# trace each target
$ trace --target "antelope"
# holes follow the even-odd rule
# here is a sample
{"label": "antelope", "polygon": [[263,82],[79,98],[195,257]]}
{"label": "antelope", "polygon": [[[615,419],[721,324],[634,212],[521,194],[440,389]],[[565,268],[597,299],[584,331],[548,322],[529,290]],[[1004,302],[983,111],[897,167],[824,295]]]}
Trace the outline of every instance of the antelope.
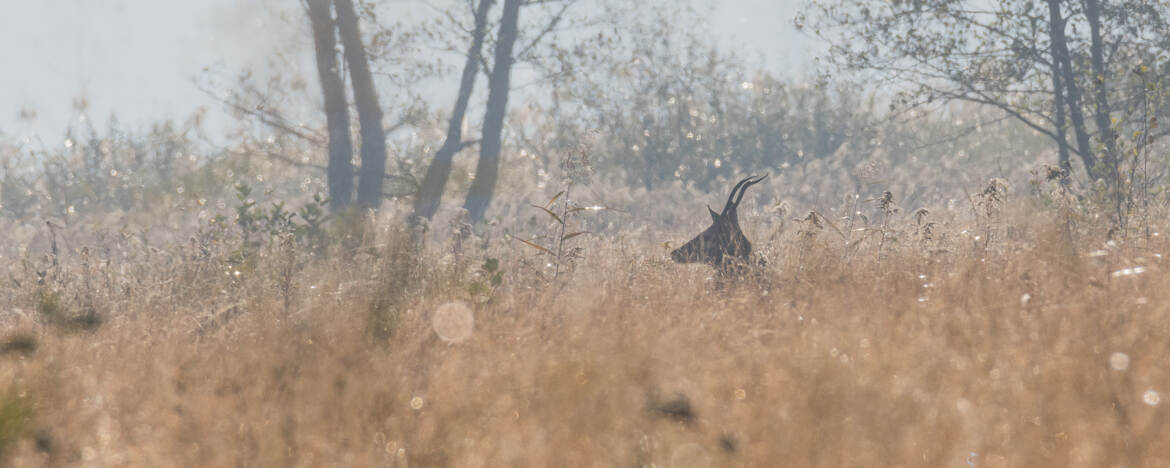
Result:
{"label": "antelope", "polygon": [[748,187],[763,181],[768,175],[757,177],[748,177],[738,182],[733,189],[721,213],[714,212],[709,205],[707,207],[714,223],[700,234],[679,248],[671,252],[671,258],[678,263],[703,263],[711,265],[722,272],[728,272],[735,267],[747,264],[751,253],[751,244],[739,227],[737,209]]}

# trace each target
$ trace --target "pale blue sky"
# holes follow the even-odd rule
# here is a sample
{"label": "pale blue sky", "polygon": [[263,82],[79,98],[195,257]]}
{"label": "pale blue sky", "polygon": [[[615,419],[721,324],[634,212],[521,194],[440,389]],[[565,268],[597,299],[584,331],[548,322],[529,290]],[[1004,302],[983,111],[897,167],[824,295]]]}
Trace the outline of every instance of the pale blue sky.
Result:
{"label": "pale blue sky", "polygon": [[[299,0],[16,0],[0,17],[0,58],[7,66],[0,90],[0,133],[19,138],[36,135],[48,143],[62,138],[71,118],[77,117],[71,106],[74,97],[85,96],[89,104],[88,116],[102,127],[112,112],[124,124],[137,129],[164,118],[183,118],[200,106],[209,106],[208,120],[210,129],[227,119],[221,109],[192,84],[205,66],[230,73],[249,67],[263,71],[264,59],[275,47],[299,47],[305,55],[302,62],[311,66],[311,51]],[[765,67],[779,74],[791,76],[805,72],[812,42],[796,32],[790,23],[800,0],[730,0],[713,2],[712,28],[725,48],[734,49],[747,59],[761,58]],[[425,9],[419,0],[398,0],[404,9]],[[35,119],[21,119],[22,110],[35,111]]]}

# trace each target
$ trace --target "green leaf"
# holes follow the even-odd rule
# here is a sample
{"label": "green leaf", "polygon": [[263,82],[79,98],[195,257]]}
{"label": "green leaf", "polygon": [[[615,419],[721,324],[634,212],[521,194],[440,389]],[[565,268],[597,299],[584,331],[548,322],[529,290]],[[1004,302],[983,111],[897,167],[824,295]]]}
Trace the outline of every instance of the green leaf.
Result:
{"label": "green leaf", "polygon": [[475,296],[485,296],[489,294],[490,290],[486,284],[480,281],[472,282],[468,287],[468,291],[470,295]]}
{"label": "green leaf", "polygon": [[499,263],[498,259],[494,258],[487,258],[481,268],[485,271],[490,273],[497,271],[499,267]]}

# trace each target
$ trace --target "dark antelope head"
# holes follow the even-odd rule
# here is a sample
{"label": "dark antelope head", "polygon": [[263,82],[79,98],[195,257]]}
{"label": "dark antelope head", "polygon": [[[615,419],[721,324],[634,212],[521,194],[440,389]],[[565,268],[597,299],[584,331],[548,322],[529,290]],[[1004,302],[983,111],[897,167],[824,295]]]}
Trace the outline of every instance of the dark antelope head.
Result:
{"label": "dark antelope head", "polygon": [[715,213],[708,204],[708,210],[713,220],[713,224],[699,235],[671,253],[671,257],[675,262],[686,263],[700,262],[712,265],[721,270],[730,268],[733,262],[747,263],[751,253],[751,244],[742,232],[738,224],[737,208],[748,187],[764,180],[768,175],[757,177],[749,177],[740,181],[733,189],[721,213]]}

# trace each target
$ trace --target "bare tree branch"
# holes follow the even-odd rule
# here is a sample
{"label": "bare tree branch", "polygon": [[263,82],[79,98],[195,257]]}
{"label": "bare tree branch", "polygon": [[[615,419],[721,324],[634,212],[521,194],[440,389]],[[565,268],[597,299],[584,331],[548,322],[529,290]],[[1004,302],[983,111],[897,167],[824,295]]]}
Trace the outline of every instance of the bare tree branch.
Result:
{"label": "bare tree branch", "polygon": [[209,97],[234,110],[253,117],[262,123],[317,145],[325,145],[325,137],[315,130],[310,128],[289,123],[287,119],[277,113],[252,106],[248,106],[236,100],[222,97],[202,86],[197,85],[198,89]]}
{"label": "bare tree branch", "polygon": [[[532,40],[514,56],[518,58],[525,58],[532,49],[537,45],[549,34],[553,31],[563,18],[566,12],[577,1],[573,0],[567,0],[556,14],[552,18],[548,23]],[[525,6],[535,4],[543,2],[528,2]]]}

